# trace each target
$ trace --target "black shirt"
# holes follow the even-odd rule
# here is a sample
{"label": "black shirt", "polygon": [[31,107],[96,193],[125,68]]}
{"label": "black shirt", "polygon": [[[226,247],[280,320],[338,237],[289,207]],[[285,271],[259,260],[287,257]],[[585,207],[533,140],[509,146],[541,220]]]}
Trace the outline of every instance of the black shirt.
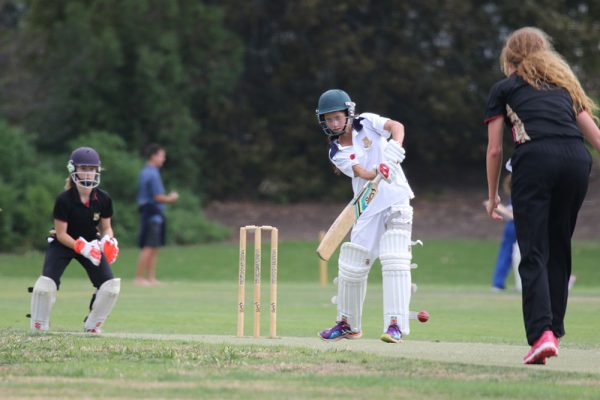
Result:
{"label": "black shirt", "polygon": [[95,187],[90,194],[89,204],[84,205],[81,201],[76,187],[72,187],[59,195],[56,200],[53,213],[54,218],[68,223],[67,233],[75,239],[82,237],[88,241],[90,241],[98,238],[99,232],[98,226],[101,218],[111,218],[113,213],[112,201],[108,193]]}
{"label": "black shirt", "polygon": [[576,124],[576,116],[573,110],[572,98],[565,89],[550,85],[542,90],[535,89],[524,80],[516,74],[512,75],[496,83],[492,88],[489,95],[485,115],[485,124],[498,117],[503,117],[506,124],[512,131],[514,142],[518,144],[531,140],[535,140],[543,138],[570,137],[583,138]]}

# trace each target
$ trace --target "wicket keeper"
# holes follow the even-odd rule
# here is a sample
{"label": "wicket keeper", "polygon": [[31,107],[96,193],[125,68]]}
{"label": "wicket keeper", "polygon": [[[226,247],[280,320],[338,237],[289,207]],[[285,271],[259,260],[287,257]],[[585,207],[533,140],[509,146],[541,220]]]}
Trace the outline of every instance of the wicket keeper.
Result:
{"label": "wicket keeper", "polygon": [[48,242],[42,274],[37,280],[32,290],[32,295],[30,320],[32,332],[46,332],[49,328],[50,315],[56,299],[56,293],[60,286],[60,279],[71,260],[75,259],[82,265],[96,290],[91,299],[89,313],[84,321],[84,331],[90,333],[100,333],[102,326],[114,307],[120,292],[120,278],[114,278],[110,265],[115,261],[119,253],[118,242],[114,237],[111,222],[113,212],[112,201],[108,193],[98,188],[100,183],[101,163],[98,153],[91,147],[79,147],[71,153],[67,166],[69,176],[66,181],[65,190],[57,197],[54,207],[54,228]]}

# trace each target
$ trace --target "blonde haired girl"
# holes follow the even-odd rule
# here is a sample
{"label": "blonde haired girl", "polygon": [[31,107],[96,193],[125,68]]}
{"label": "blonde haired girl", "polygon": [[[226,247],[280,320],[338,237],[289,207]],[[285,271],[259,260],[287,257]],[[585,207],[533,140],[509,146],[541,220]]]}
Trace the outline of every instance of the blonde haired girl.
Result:
{"label": "blonde haired girl", "polygon": [[522,257],[519,270],[522,280],[523,313],[527,340],[532,347],[523,359],[525,364],[545,364],[547,358],[558,355],[558,339],[565,334],[564,321],[567,303],[569,278],[571,273],[571,240],[579,210],[587,191],[592,158],[583,144],[584,137],[600,152],[600,133],[594,113],[598,108],[587,95],[566,61],[554,50],[549,37],[538,28],[526,27],[515,31],[507,38],[500,57],[500,64],[507,77],[496,83],[491,89],[487,103],[485,120],[488,128],[488,142],[486,162],[489,203],[486,208],[490,217],[497,220],[502,218],[494,211],[500,202],[498,190],[502,158],[502,144],[503,124],[511,129],[515,148],[512,158],[512,201],[517,238]]}

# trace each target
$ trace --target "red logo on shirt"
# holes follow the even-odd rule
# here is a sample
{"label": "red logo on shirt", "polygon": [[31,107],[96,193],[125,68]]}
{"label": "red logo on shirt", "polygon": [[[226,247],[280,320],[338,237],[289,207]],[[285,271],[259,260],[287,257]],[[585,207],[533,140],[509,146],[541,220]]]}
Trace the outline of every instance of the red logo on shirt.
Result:
{"label": "red logo on shirt", "polygon": [[351,160],[354,160],[356,156],[354,155],[356,154],[352,154],[349,156]]}

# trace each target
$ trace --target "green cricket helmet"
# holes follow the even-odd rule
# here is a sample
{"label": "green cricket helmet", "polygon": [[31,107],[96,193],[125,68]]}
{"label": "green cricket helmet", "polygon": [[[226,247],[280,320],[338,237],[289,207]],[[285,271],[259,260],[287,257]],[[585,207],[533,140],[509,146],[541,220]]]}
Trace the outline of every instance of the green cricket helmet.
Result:
{"label": "green cricket helmet", "polygon": [[345,91],[338,89],[331,89],[326,91],[320,96],[316,113],[318,120],[325,134],[330,137],[335,137],[340,136],[327,127],[324,117],[325,114],[338,111],[344,111],[346,115],[346,123],[344,126],[344,132],[349,122],[351,125],[355,115],[355,104],[350,97]]}

